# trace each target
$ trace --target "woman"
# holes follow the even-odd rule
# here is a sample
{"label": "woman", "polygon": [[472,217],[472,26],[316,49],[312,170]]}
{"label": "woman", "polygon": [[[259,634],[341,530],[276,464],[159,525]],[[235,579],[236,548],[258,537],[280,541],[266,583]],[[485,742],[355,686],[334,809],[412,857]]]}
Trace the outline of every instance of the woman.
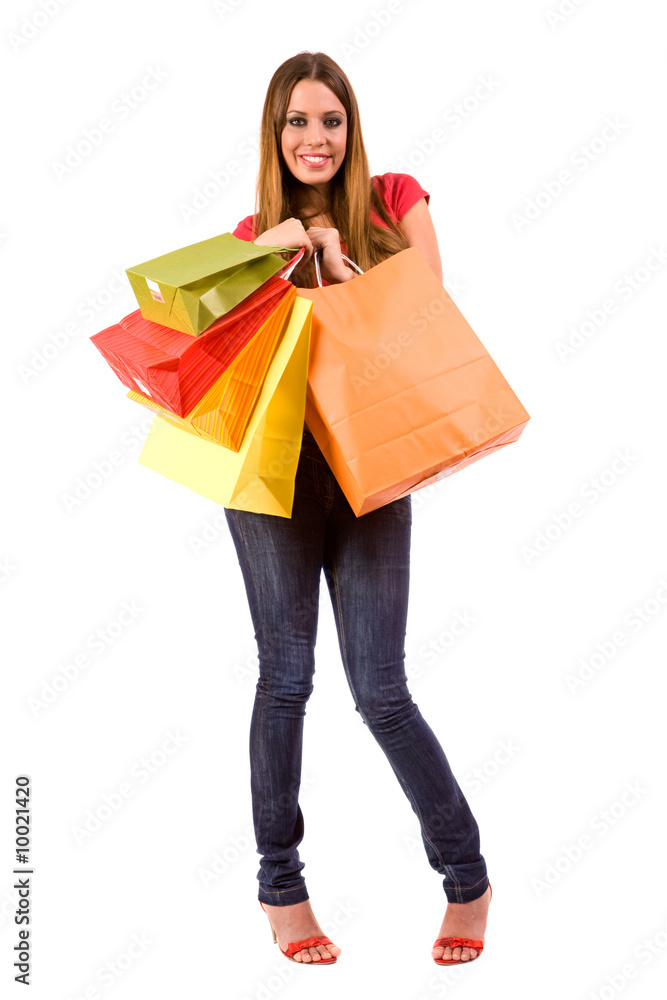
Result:
{"label": "woman", "polygon": [[[473,961],[481,952],[491,891],[479,843],[478,827],[438,742],[408,691],[404,666],[404,643],[408,600],[411,497],[404,497],[356,518],[309,431],[304,427],[291,519],[228,509],[226,515],[242,570],[259,652],[259,674],[250,731],[251,787],[254,825],[260,862],[259,898],[283,953],[295,961],[322,965],[334,963],[342,950],[324,936],[312,910],[297,849],[305,832],[299,801],[304,709],[312,688],[320,577],[323,570],[331,596],[344,667],[357,710],[382,748],[419,820],[428,861],[441,875],[448,905],[432,955],[438,965]],[[313,252],[320,250],[324,284],[353,280],[357,272],[344,263],[342,252],[364,271],[408,246],[417,246],[442,281],[442,271],[435,230],[427,207],[430,196],[409,174],[384,174],[371,179],[354,94],[345,73],[326,54],[303,52],[281,64],[270,81],[263,112],[255,215],[244,218],[233,235],[265,245],[307,248],[291,279],[297,287],[315,287]]]}

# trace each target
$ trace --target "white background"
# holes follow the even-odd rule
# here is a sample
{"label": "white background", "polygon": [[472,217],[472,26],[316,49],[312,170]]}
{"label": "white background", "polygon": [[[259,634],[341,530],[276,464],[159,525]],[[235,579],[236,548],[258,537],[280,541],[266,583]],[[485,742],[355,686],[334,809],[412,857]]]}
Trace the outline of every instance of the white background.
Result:
{"label": "white background", "polygon": [[[664,896],[664,685],[667,570],[664,451],[666,218],[664,114],[665,62],[659,3],[610,0],[335,3],[206,2],[13,0],[2,11],[3,148],[0,258],[3,278],[3,471],[0,594],[3,636],[0,976],[14,978],[13,779],[28,773],[33,787],[32,996],[39,998],[181,996],[245,998],[379,995],[402,1000],[505,994],[522,998],[656,997],[667,972],[667,907]],[[220,507],[136,463],[149,423],[87,338],[136,308],[123,268],[234,227],[253,210],[257,157],[242,152],[256,140],[267,82],[281,61],[303,49],[326,51],[347,71],[359,101],[371,172],[410,171],[429,192],[447,288],[533,418],[520,440],[414,497],[413,562],[407,656],[414,698],[437,733],[477,818],[493,890],[485,954],[467,970],[438,969],[429,956],[445,910],[441,879],[427,864],[416,818],[381,752],[355,711],[341,666],[328,598],[323,588],[315,686],[306,717],[302,803],[307,828],[300,852],[315,913],[344,953],[328,972],[303,971],[280,957],[256,900],[258,858],[252,842],[247,736],[256,676],[255,645],[240,571]],[[106,117],[113,125],[91,152],[64,172],[56,166]],[[189,220],[183,215],[214,172],[222,179]],[[75,834],[97,810],[105,819],[81,841]],[[90,644],[98,628],[116,637],[99,653]],[[449,631],[458,613],[475,620],[458,638]],[[136,610],[131,625],[115,627],[124,602]],[[64,681],[66,666],[85,653],[89,664]],[[132,793],[113,811],[103,806],[123,786]],[[576,346],[563,358],[557,349],[583,327]],[[205,885],[217,855],[227,865]],[[224,179],[230,160],[242,163],[239,174]]]}

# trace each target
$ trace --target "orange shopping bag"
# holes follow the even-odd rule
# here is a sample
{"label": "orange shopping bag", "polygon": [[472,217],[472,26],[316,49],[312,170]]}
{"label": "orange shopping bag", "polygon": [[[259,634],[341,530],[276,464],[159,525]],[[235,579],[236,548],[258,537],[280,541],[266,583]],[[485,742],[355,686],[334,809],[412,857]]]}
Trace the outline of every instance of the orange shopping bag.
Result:
{"label": "orange shopping bag", "polygon": [[278,343],[288,321],[296,295],[296,288],[289,283],[287,293],[257,333],[220,377],[186,416],[181,416],[155,402],[145,395],[132,390],[126,395],[153,411],[157,410],[187,431],[220,444],[236,452],[240,449],[248,423],[258,399],[264,380]]}
{"label": "orange shopping bag", "polygon": [[349,281],[315,289],[299,288],[298,294],[313,301],[313,311],[306,412],[307,424],[357,517],[440,479],[517,439],[531,418],[419,250],[413,246],[394,255]]}

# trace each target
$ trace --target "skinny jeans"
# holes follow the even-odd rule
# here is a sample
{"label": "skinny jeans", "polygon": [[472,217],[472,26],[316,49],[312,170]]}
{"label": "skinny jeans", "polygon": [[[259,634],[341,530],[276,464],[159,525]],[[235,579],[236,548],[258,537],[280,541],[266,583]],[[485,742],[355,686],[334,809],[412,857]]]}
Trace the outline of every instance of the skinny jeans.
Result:
{"label": "skinny jeans", "polygon": [[309,898],[298,848],[304,836],[304,818],[299,802],[302,762],[302,743],[306,704],[313,688],[320,580],[323,572],[331,599],[342,661],[356,711],[383,751],[420,824],[421,835],[429,863],[440,874],[447,901],[463,904],[484,894],[488,884],[485,860],[480,853],[479,828],[438,740],[408,690],[405,668],[405,641],[408,606],[412,510],[409,494],[357,518],[308,428],[304,429],[291,518],[225,508],[225,514],[240,564],[258,648],[259,672],[251,721],[249,743],[253,824],[260,861],[258,899],[269,905],[290,905]]}

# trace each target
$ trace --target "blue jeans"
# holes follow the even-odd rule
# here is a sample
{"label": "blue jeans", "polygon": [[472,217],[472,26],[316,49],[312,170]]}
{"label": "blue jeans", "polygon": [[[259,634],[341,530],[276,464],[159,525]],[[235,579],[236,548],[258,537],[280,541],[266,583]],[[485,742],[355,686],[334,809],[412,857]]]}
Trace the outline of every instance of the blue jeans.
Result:
{"label": "blue jeans", "polygon": [[447,901],[464,903],[483,895],[488,885],[485,861],[480,852],[479,829],[435,734],[424,719],[407,686],[404,646],[408,605],[411,517],[411,497],[406,496],[357,518],[309,431],[305,427],[291,518],[225,509],[242,572],[258,647],[259,673],[250,730],[251,789],[254,829],[260,861],[258,899],[270,905],[288,905],[309,899],[298,850],[304,833],[304,819],[299,803],[305,706],[312,691],[320,577],[323,569],[332,601],[343,665],[357,711],[383,750],[418,820],[429,864],[442,876]]}

